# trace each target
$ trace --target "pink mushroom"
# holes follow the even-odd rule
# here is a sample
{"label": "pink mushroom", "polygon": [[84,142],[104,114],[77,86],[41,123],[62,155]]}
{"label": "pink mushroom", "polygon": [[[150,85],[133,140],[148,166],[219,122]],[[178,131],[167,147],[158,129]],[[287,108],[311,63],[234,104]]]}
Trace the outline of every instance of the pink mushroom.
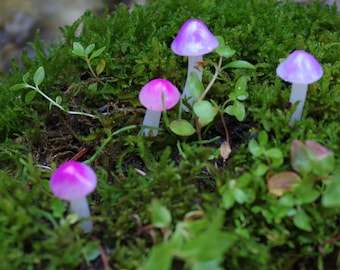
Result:
{"label": "pink mushroom", "polygon": [[[50,189],[53,194],[60,199],[65,200],[70,202],[70,206],[71,212],[75,213],[80,218],[88,218],[90,215],[90,211],[86,196],[94,191],[96,187],[97,183],[97,178],[95,173],[92,168],[85,164],[80,162],[74,161],[69,161],[62,164],[52,175],[50,181]],[[92,221],[83,221],[82,224],[83,232],[87,233],[91,231],[93,226]]]}
{"label": "pink mushroom", "polygon": [[[202,80],[202,71],[197,68],[198,63],[203,61],[203,55],[207,54],[211,52],[218,47],[218,41],[215,37],[201,20],[195,19],[191,19],[186,21],[180,29],[177,35],[171,44],[171,48],[174,53],[181,56],[188,56],[188,67],[187,78],[183,93],[182,94],[182,98],[187,98],[190,105],[194,103],[195,99],[192,97],[188,88],[189,76],[191,72],[197,73],[199,80]],[[184,105],[183,109],[188,110]]]}
{"label": "pink mushroom", "polygon": [[[175,106],[178,102],[180,97],[180,93],[177,88],[177,87],[165,79],[158,78],[152,80],[145,85],[141,90],[139,94],[139,99],[141,103],[147,110],[144,118],[143,125],[146,126],[143,131],[144,135],[148,136],[151,132],[152,136],[157,136],[158,132],[157,130],[160,121],[161,113],[164,109],[166,110],[170,109]],[[155,128],[155,129],[150,130],[149,126]],[[163,107],[163,98],[164,102],[165,107]]]}
{"label": "pink mushroom", "polygon": [[308,84],[315,82],[321,78],[323,74],[323,70],[319,63],[314,56],[307,52],[302,50],[296,50],[286,58],[283,62],[279,64],[276,71],[278,76],[282,79],[288,82],[293,83],[290,98],[289,100],[292,105],[296,102],[299,102],[295,112],[292,115],[289,124],[291,126],[293,126],[294,122],[301,119],[303,109],[307,93],[307,88]]}

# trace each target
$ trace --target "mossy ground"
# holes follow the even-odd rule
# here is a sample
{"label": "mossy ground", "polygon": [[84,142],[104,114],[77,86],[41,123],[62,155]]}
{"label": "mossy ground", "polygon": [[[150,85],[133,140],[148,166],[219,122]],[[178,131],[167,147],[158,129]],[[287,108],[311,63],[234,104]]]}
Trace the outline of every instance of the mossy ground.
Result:
{"label": "mossy ground", "polygon": [[[173,226],[192,210],[202,210],[212,225],[217,211],[224,211],[223,225],[215,230],[226,232],[237,239],[219,262],[222,268],[194,268],[199,269],[335,269],[340,266],[339,249],[339,224],[340,208],[323,208],[319,200],[298,205],[310,216],[312,231],[304,230],[294,225],[290,216],[280,213],[283,209],[276,198],[267,193],[265,177],[252,174],[259,162],[248,150],[247,143],[263,130],[267,132],[269,140],[266,146],[280,149],[284,154],[285,164],[269,173],[291,170],[289,159],[290,143],[295,139],[317,141],[335,153],[337,170],[334,174],[339,177],[340,121],[340,19],[335,7],[322,6],[318,1],[305,8],[295,3],[282,3],[275,1],[212,1],[173,0],[169,1],[155,1],[147,7],[136,7],[131,15],[123,5],[115,11],[100,18],[89,11],[73,25],[62,28],[63,38],[58,44],[49,45],[40,40],[38,34],[34,45],[37,58],[29,59],[23,52],[21,69],[14,61],[9,75],[0,75],[0,140],[0,196],[0,269],[103,269],[103,259],[97,256],[99,242],[107,251],[106,256],[112,269],[135,269],[142,266],[149,254],[151,247],[164,241],[162,231],[155,229],[148,231],[144,226],[150,224],[150,204],[156,198],[171,211]],[[196,136],[185,138],[176,136],[163,127],[156,139],[138,136],[139,129],[133,129],[115,136],[91,164],[98,174],[99,183],[96,192],[89,197],[95,227],[90,235],[81,234],[81,227],[68,215],[67,204],[53,197],[48,188],[49,175],[56,167],[81,152],[80,161],[88,159],[108,136],[123,127],[142,123],[144,112],[138,100],[138,92],[143,85],[153,78],[160,77],[170,80],[182,90],[186,76],[186,59],[173,54],[169,46],[181,25],[190,18],[198,18],[205,22],[212,32],[223,37],[229,46],[237,51],[234,59],[243,59],[255,65],[257,70],[230,69],[213,87],[207,98],[223,103],[241,75],[251,76],[248,85],[249,98],[246,102],[247,119],[242,122],[226,116],[233,152],[226,162],[214,154],[222,140],[206,145],[197,144]],[[280,80],[274,73],[279,61],[295,49],[306,50],[313,54],[323,66],[324,76],[320,81],[310,86],[302,120],[292,127],[287,125],[292,111],[288,102],[290,85]],[[46,74],[41,89],[51,97],[62,96],[66,107],[75,111],[83,111],[98,115],[99,119],[68,115],[55,107],[49,108],[48,102],[39,95],[29,104],[24,103],[25,90],[11,93],[9,87],[22,81],[23,74],[27,72],[33,74],[39,66],[44,66]],[[105,68],[96,87],[84,61],[72,55],[72,44],[76,41],[86,46],[93,43],[98,48],[107,46],[100,58],[105,60]],[[226,211],[222,206],[220,188],[234,179],[240,182],[240,189],[249,196]],[[223,135],[223,126],[217,117],[215,121],[203,131],[204,140]],[[188,269],[191,262],[181,259],[173,261],[173,269]],[[204,71],[203,84],[207,84],[215,71],[208,66]],[[175,108],[167,114],[170,119],[175,119],[177,113]],[[76,35],[79,24],[83,25],[81,35]],[[212,53],[206,59],[217,61]],[[105,106],[105,115],[98,110]],[[146,175],[139,174],[135,169],[142,170]],[[199,242],[203,251],[205,242]]]}

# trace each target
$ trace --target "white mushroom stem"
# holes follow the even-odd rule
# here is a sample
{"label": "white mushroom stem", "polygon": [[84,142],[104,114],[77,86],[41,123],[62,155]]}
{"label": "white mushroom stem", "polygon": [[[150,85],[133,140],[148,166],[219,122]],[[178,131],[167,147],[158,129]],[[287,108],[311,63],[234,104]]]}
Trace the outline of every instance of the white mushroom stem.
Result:
{"label": "white mushroom stem", "polygon": [[[161,115],[162,112],[160,111],[155,111],[148,109],[147,109],[145,114],[143,122],[143,126],[148,126],[151,127],[158,128],[159,126]],[[151,129],[147,127],[146,127],[143,129],[143,133],[145,136],[149,136],[151,131],[152,135],[153,136],[157,136],[158,132],[158,130],[156,129]]]}
{"label": "white mushroom stem", "polygon": [[[193,103],[197,100],[193,97],[192,97],[188,87],[189,81],[189,77],[191,72],[193,72],[197,74],[200,81],[202,81],[202,71],[198,70],[197,67],[198,63],[203,61],[203,55],[198,55],[200,56],[189,56],[188,59],[188,68],[187,77],[183,93],[182,94],[182,99],[187,99],[188,102],[192,107]],[[188,108],[184,105],[182,105],[182,109],[185,111],[188,111]]]}
{"label": "white mushroom stem", "polygon": [[292,127],[295,121],[299,121],[301,118],[304,105],[307,93],[307,84],[299,84],[293,83],[290,98],[289,100],[291,104],[293,104],[297,102],[299,102],[294,113],[292,115],[289,124]]}
{"label": "white mushroom stem", "polygon": [[[89,207],[88,202],[86,197],[84,197],[79,199],[70,201],[70,206],[71,212],[77,214],[78,218],[80,219],[87,218],[91,216]],[[93,225],[92,221],[82,221],[82,226],[84,234],[85,233],[87,233],[91,231],[93,227]]]}

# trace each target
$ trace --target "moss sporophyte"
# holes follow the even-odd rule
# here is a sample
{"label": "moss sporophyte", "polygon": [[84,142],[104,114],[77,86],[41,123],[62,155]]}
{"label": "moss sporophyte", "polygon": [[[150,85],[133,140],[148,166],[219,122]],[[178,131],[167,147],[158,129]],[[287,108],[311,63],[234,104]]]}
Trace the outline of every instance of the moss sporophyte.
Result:
{"label": "moss sporophyte", "polygon": [[[339,56],[340,22],[336,9],[319,1],[303,6],[292,1],[202,0],[151,1],[146,7],[138,6],[131,12],[123,6],[99,16],[88,11],[73,24],[62,28],[63,36],[58,43],[49,45],[41,40],[38,32],[32,45],[35,50],[35,58],[23,52],[21,65],[15,62],[7,75],[0,74],[0,269],[206,269],[282,270],[303,269],[339,269],[340,210],[340,159],[339,92],[340,65]],[[188,72],[188,56],[172,51],[177,38],[184,41],[180,28],[192,24],[194,33],[202,25],[212,35],[211,52],[203,52],[205,59],[193,60],[189,65],[194,69]],[[301,73],[299,79],[316,74],[315,83],[297,81],[308,84],[308,102],[304,103],[303,116],[290,125],[293,115],[302,102],[291,98],[291,75],[286,72],[302,66],[307,73]],[[142,122],[148,113],[142,104],[145,100],[157,105],[157,123]],[[69,197],[83,189],[71,186],[79,181],[90,189],[91,195],[81,194],[82,199]],[[143,95],[144,90],[154,91],[159,90],[152,98]],[[187,87],[192,98],[184,97],[183,90]],[[74,207],[67,200],[79,202]],[[170,99],[167,90],[175,92]]]}

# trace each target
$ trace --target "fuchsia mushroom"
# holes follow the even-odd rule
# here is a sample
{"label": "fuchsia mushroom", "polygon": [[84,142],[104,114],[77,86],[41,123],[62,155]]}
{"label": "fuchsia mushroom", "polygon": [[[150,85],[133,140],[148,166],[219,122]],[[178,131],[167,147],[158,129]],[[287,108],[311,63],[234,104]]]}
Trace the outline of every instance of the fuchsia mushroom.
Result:
{"label": "fuchsia mushroom", "polygon": [[[195,67],[203,60],[203,55],[207,54],[211,52],[219,46],[218,41],[216,38],[202,21],[197,19],[191,19],[186,21],[180,29],[177,35],[171,44],[171,48],[174,53],[181,56],[188,56],[188,70],[186,83],[182,95],[183,98],[187,98],[190,105],[194,103],[195,99],[192,97],[188,88],[188,84],[190,73],[193,72],[198,75],[199,80],[202,80],[202,71]],[[188,110],[186,107],[182,107],[187,111]]]}
{"label": "fuchsia mushroom", "polygon": [[[65,200],[70,202],[70,206],[71,212],[75,213],[80,218],[88,218],[90,215],[90,211],[86,196],[94,191],[96,187],[97,183],[97,178],[95,173],[92,168],[85,164],[77,161],[69,161],[62,164],[52,175],[50,181],[50,189],[53,194],[60,199]],[[92,221],[82,221],[83,232],[87,233],[91,231],[93,226]]]}
{"label": "fuchsia mushroom", "polygon": [[286,58],[283,62],[279,64],[276,71],[278,76],[282,79],[288,82],[293,83],[290,98],[289,100],[292,105],[296,102],[299,102],[295,112],[292,115],[290,120],[289,125],[292,126],[296,120],[300,120],[306,97],[308,84],[313,83],[317,81],[321,78],[323,74],[323,70],[321,66],[314,56],[307,52],[302,50],[296,50]]}
{"label": "fuchsia mushroom", "polygon": [[[146,126],[143,131],[144,135],[148,136],[151,132],[153,136],[157,136],[158,132],[157,129],[159,125],[161,115],[161,111],[170,109],[175,106],[178,102],[180,98],[180,93],[177,88],[177,87],[165,79],[158,78],[152,80],[145,85],[141,90],[139,94],[139,99],[141,103],[147,110],[144,118],[143,125]],[[156,128],[151,130],[148,127],[153,127]],[[163,106],[163,98],[164,102],[165,108]]]}

